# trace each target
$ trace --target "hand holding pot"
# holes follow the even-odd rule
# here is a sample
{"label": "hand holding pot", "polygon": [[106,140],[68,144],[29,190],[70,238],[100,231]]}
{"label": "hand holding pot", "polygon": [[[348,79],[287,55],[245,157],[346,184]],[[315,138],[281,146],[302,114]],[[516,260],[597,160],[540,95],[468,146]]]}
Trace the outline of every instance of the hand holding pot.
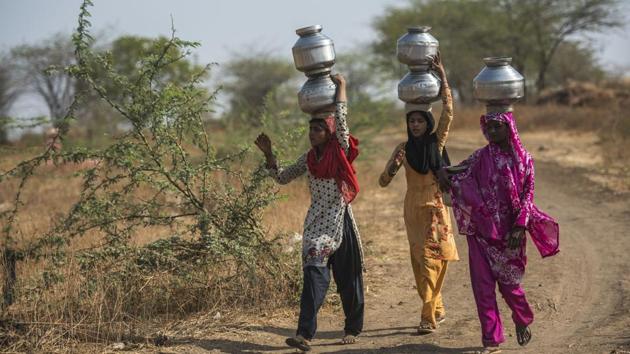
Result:
{"label": "hand holding pot", "polygon": [[431,64],[432,70],[433,70],[439,74],[440,78],[440,79],[444,80],[446,76],[445,71],[445,69],[441,59],[441,55],[439,51],[433,56],[429,58],[431,58]]}
{"label": "hand holding pot", "polygon": [[347,101],[346,92],[346,83],[345,78],[340,74],[338,73],[333,75],[332,74],[331,78],[336,85],[337,86],[336,93],[336,102],[345,102]]}

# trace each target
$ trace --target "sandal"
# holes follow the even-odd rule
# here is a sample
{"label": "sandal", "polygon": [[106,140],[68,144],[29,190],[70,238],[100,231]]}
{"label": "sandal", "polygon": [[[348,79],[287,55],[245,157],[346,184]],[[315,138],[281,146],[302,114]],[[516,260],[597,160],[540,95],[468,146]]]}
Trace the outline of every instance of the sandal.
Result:
{"label": "sandal", "polygon": [[532,337],[531,329],[527,326],[517,326],[516,329],[517,341],[520,346],[525,346],[528,344]]}
{"label": "sandal", "polygon": [[427,322],[421,322],[418,327],[417,332],[419,335],[423,335],[430,334],[435,332],[435,328],[433,327],[431,323]]}
{"label": "sandal", "polygon": [[446,316],[444,315],[438,315],[440,316],[436,316],[436,322],[437,324],[441,324],[441,323],[445,322],[446,318]]}
{"label": "sandal", "polygon": [[290,337],[285,340],[286,344],[290,346],[301,350],[306,352],[311,350],[309,340],[306,340],[303,336],[299,335],[294,336],[296,337]]}
{"label": "sandal", "polygon": [[342,344],[353,344],[357,342],[359,337],[351,334],[345,334],[341,341]]}

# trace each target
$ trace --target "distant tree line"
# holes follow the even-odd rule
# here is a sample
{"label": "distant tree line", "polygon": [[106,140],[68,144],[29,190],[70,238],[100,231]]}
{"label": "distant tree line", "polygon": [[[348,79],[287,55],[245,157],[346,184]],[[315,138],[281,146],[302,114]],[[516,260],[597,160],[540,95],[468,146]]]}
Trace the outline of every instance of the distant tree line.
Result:
{"label": "distant tree line", "polygon": [[[597,59],[597,47],[587,39],[587,35],[616,29],[622,25],[619,0],[409,0],[405,6],[388,8],[372,22],[378,37],[373,42],[349,53],[339,53],[336,68],[348,76],[350,84],[350,98],[357,108],[361,103],[371,110],[378,92],[391,92],[391,86],[404,75],[406,68],[398,63],[395,56],[396,41],[412,25],[428,25],[432,27],[431,33],[439,40],[451,84],[457,91],[459,99],[465,103],[472,101],[471,80],[483,66],[482,57],[500,55],[511,56],[515,68],[527,77],[529,95],[536,95],[546,88],[563,84],[568,79],[583,81],[597,81],[606,76]],[[37,94],[47,106],[51,122],[56,125],[66,113],[74,95],[85,84],[60,69],[74,63],[74,49],[69,37],[58,34],[40,43],[19,46],[0,56],[0,118],[0,143],[6,142],[6,127],[11,106],[22,93]],[[220,117],[232,127],[260,127],[262,114],[271,97],[275,105],[282,107],[296,106],[295,95],[303,77],[291,63],[277,55],[261,51],[251,54],[237,54],[220,68],[223,92],[227,94],[229,106]],[[143,58],[159,54],[155,51],[168,39],[132,36],[122,36],[95,49],[107,55],[108,66],[131,83],[140,76]],[[86,95],[81,103],[79,119],[88,135],[116,132],[121,119],[111,108],[98,100],[96,95]],[[202,67],[176,48],[171,48],[171,56],[182,60],[167,62],[161,78],[155,80],[162,85],[185,82]],[[128,92],[118,92],[112,97],[116,101],[129,100]],[[113,90],[117,83],[111,82],[103,85]]]}

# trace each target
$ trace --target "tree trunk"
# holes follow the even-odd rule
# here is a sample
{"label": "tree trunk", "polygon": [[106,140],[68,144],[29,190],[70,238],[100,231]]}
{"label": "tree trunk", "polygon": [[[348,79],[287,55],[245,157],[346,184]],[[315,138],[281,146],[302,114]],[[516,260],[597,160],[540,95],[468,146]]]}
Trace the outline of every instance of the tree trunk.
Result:
{"label": "tree trunk", "polygon": [[537,91],[537,95],[541,95],[540,94],[545,88],[546,87],[545,76],[547,69],[547,63],[543,63],[545,64],[542,64],[539,70],[537,79],[536,84]]}
{"label": "tree trunk", "polygon": [[[0,127],[0,145],[3,145],[8,144],[8,133],[7,129],[1,126]],[[1,122],[0,124],[2,124]]]}
{"label": "tree trunk", "polygon": [[12,304],[14,300],[14,288],[16,280],[16,252],[10,248],[6,248],[3,252],[3,263],[5,279],[3,290],[3,308],[5,308]]}

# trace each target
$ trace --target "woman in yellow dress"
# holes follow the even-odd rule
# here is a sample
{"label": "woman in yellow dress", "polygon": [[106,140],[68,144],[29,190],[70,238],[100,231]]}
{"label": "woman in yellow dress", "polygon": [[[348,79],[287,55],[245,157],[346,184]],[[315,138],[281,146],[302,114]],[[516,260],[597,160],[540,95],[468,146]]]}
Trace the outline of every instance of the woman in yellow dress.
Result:
{"label": "woman in yellow dress", "polygon": [[445,74],[445,70],[438,53],[433,62],[433,68],[440,76],[442,83],[441,95],[443,106],[442,113],[437,128],[430,110],[420,105],[406,104],[406,115],[408,139],[396,147],[379,180],[379,184],[384,187],[389,184],[401,166],[405,167],[407,190],[404,203],[404,219],[410,248],[411,262],[418,293],[423,302],[420,323],[418,329],[419,334],[433,333],[445,319],[445,310],[442,300],[441,291],[449,261],[459,260],[453,235],[453,231],[448,209],[444,204],[438,181],[438,174],[446,172],[441,168],[448,165],[448,157],[444,148],[453,116],[452,97]]}

